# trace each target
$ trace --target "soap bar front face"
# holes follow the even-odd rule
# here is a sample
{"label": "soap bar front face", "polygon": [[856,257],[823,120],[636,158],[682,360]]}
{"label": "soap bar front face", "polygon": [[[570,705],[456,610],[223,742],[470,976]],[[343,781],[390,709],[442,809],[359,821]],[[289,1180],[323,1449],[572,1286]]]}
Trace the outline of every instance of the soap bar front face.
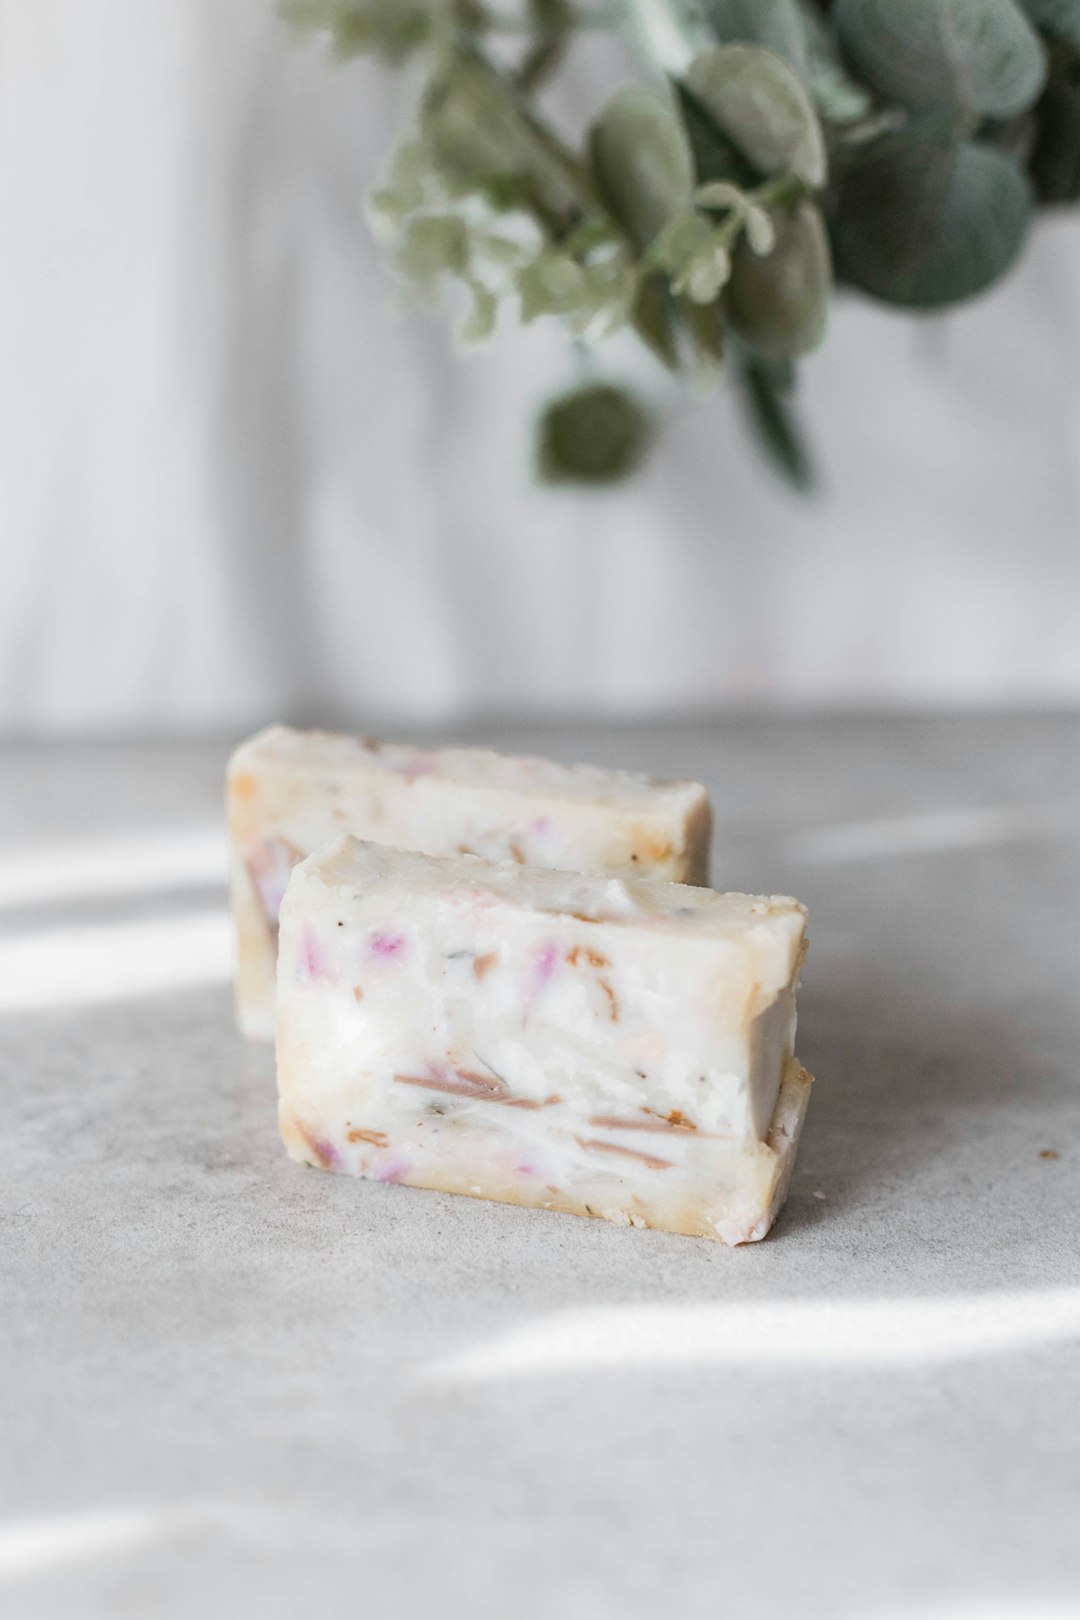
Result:
{"label": "soap bar front face", "polygon": [[228,783],[232,902],[238,947],[237,1001],[240,1027],[253,1038],[273,1039],[277,916],[292,866],[305,856],[325,850],[347,832],[364,839],[443,856],[465,854],[574,871],[648,876],[692,884],[707,883],[711,813],[705,789],[692,782],[659,782],[643,776],[458,749],[430,752],[339,735],[273,727],[241,746],[230,761]]}
{"label": "soap bar front face", "polygon": [[805,910],[794,901],[716,894],[706,889],[497,866],[473,859],[440,860],[349,840],[294,870],[282,910],[278,992],[278,1064],[281,1129],[290,1154],[308,1163],[370,1178],[591,1215],[739,1243],[764,1236],[782,1200],[809,1091],[809,1079],[794,1060],[794,990],[805,947]]}

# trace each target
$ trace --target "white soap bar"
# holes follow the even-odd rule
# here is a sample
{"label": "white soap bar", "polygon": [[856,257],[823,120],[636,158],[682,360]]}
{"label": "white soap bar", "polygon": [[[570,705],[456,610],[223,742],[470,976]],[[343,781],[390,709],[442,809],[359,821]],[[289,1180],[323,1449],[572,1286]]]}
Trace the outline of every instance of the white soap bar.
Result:
{"label": "white soap bar", "polygon": [[294,869],[281,911],[277,1041],[281,1130],[293,1158],[346,1173],[742,1243],[764,1237],[784,1197],[811,1083],[794,1058],[795,988],[805,948],[806,910],[793,899],[737,896],[674,884],[573,875],[464,858],[437,859],[349,839]]}
{"label": "white soap bar", "polygon": [[343,833],[436,855],[470,854],[573,871],[645,875],[686,883],[707,883],[711,813],[705,789],[693,782],[659,782],[645,776],[455,748],[431,752],[408,746],[381,745],[365,739],[275,726],[241,745],[230,762],[228,777],[232,902],[238,949],[237,999],[240,1027],[253,1038],[273,1039],[277,914],[291,868],[299,859],[330,847]]}

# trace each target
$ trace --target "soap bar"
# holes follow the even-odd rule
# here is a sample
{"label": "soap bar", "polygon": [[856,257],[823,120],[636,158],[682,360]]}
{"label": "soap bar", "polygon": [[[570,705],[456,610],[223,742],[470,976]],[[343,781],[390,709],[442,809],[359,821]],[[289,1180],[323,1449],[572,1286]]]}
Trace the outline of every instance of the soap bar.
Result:
{"label": "soap bar", "polygon": [[469,854],[561,869],[620,874],[637,873],[685,883],[707,883],[711,812],[705,789],[693,782],[662,782],[640,775],[460,749],[429,751],[346,736],[274,726],[240,746],[228,769],[232,905],[238,946],[237,1003],[240,1026],[252,1038],[273,1039],[277,913],[291,869],[300,858],[326,849],[346,831],[362,838],[437,855]]}
{"label": "soap bar", "polygon": [[281,1133],[295,1159],[350,1174],[741,1243],[764,1237],[783,1199],[809,1094],[810,1079],[794,1059],[795,988],[805,949],[806,910],[793,899],[751,897],[659,882],[569,874],[463,858],[433,858],[349,839],[294,869],[281,911],[277,1043]]}

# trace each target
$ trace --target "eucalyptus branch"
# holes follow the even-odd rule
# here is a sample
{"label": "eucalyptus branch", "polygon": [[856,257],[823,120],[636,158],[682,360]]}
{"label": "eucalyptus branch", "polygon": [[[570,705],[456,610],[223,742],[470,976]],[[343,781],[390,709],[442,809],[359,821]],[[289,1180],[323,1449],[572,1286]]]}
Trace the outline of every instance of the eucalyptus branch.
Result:
{"label": "eucalyptus branch", "polygon": [[[1080,198],[1080,0],[921,0],[910,7],[880,0],[631,0],[279,0],[295,22],[330,33],[339,55],[370,51],[392,66],[413,58],[425,76],[416,128],[397,150],[371,203],[372,217],[396,273],[424,303],[451,287],[467,303],[461,334],[469,344],[491,336],[501,309],[525,321],[559,319],[579,346],[627,326],[672,371],[692,382],[730,353],[762,444],[793,481],[805,486],[808,467],[790,405],[797,360],[823,339],[837,266],[844,280],[882,301],[913,309],[936,308],[974,296],[1007,272],[1021,254],[1036,201]],[[537,97],[582,32],[600,29],[619,33],[635,50],[643,79],[594,110],[586,142],[568,139]],[[544,442],[566,462],[578,438],[595,430],[605,443],[645,443],[639,416],[616,432],[612,389],[581,389]],[[596,458],[582,455],[579,474],[598,477]]]}

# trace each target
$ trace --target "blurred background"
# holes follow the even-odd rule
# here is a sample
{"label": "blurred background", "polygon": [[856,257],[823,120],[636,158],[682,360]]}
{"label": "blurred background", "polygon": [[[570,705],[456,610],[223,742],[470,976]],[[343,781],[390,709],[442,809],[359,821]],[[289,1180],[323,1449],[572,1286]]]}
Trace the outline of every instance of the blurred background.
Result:
{"label": "blurred background", "polygon": [[[360,205],[404,113],[400,81],[363,61],[335,68],[320,44],[296,45],[265,0],[0,0],[0,727],[9,732],[175,732],[246,727],[272,716],[382,716],[425,724],[483,712],[659,713],[750,705],[1060,705],[1080,699],[1080,299],[1080,218],[1064,213],[1041,224],[1020,271],[978,304],[921,323],[843,299],[825,348],[804,367],[800,404],[823,476],[822,492],[808,502],[784,491],[757,459],[734,401],[676,402],[632,346],[610,348],[604,374],[639,384],[672,410],[668,432],[642,475],[613,494],[540,491],[532,483],[530,425],[537,409],[575,376],[568,343],[553,326],[504,335],[493,349],[459,365],[446,322],[401,316]],[[605,64],[578,53],[578,88]]]}

